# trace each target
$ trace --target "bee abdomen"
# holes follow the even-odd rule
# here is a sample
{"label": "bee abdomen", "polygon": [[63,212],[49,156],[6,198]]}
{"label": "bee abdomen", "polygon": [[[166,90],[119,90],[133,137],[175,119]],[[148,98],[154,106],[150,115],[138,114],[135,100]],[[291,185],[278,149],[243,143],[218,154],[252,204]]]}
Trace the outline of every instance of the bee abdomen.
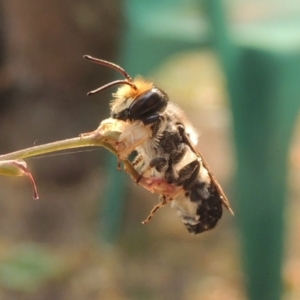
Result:
{"label": "bee abdomen", "polygon": [[[222,200],[219,194],[213,186],[207,190],[210,194],[209,197],[205,199],[201,197],[198,198],[198,201],[194,201],[197,199],[190,200],[197,203],[197,207],[196,216],[191,217],[189,216],[182,216],[182,220],[185,225],[190,233],[198,234],[211,229],[215,227],[219,220],[222,216]],[[189,196],[191,197],[193,193],[193,187]]]}

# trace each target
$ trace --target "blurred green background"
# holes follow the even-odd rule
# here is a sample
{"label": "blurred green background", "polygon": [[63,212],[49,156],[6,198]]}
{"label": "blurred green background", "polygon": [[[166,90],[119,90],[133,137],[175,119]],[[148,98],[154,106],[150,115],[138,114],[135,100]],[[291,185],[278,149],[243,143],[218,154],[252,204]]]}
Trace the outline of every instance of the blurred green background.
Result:
{"label": "blurred green background", "polygon": [[199,133],[199,148],[226,192],[236,213],[234,218],[226,210],[216,229],[198,236],[189,235],[175,211],[168,206],[160,210],[146,227],[140,224],[157,201],[156,196],[146,192],[116,171],[116,160],[102,149],[30,159],[28,163],[36,179],[41,200],[33,202],[31,187],[26,179],[1,177],[0,214],[0,299],[56,299],[60,300],[103,299],[161,299],[188,300],[300,299],[300,217],[300,121],[296,122],[300,104],[299,82],[300,68],[300,7],[297,1],[203,1],[190,0],[140,1],[96,0],[41,1],[0,0],[0,145],[2,154],[34,145],[77,136],[81,133],[93,130],[109,113],[110,90],[88,99],[85,93],[119,76],[114,71],[88,63],[81,58],[84,53],[121,64],[133,76],[140,74],[150,78],[184,109]]}

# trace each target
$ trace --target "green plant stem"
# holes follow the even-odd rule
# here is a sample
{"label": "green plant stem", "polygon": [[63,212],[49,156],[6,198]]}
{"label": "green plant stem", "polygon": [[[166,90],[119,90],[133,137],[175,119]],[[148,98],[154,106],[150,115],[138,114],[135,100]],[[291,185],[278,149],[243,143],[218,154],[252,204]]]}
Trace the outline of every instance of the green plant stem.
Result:
{"label": "green plant stem", "polygon": [[64,140],[36,146],[31,147],[17,151],[2,155],[0,155],[0,160],[19,159],[23,159],[44,154],[51,152],[54,152],[69,149],[81,147],[96,146],[101,146],[101,141],[100,143],[91,136],[85,137],[80,137],[68,139]]}
{"label": "green plant stem", "polygon": [[[104,135],[101,135],[96,132],[78,137],[64,140],[31,147],[17,151],[2,155],[0,155],[0,160],[12,160],[25,159],[30,157],[42,155],[47,153],[60,151],[69,149],[95,146],[104,147],[115,155],[118,156],[117,150],[112,146],[113,141],[117,141],[117,139],[120,133],[118,132],[108,132]],[[136,181],[139,177],[139,173],[134,169],[130,162],[126,159],[127,160],[123,160],[125,171],[131,175],[132,179]]]}

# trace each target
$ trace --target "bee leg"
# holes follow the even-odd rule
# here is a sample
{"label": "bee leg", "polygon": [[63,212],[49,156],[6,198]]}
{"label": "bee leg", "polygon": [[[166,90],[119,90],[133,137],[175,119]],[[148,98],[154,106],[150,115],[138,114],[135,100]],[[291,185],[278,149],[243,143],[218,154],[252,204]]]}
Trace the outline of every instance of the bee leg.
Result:
{"label": "bee leg", "polygon": [[[136,171],[140,173],[140,169],[141,170],[143,169],[144,161],[143,156],[140,154],[139,154],[133,159],[132,164],[133,168],[134,167]],[[141,175],[140,175],[136,181],[136,183],[138,183],[140,179]]]}
{"label": "bee leg", "polygon": [[[136,181],[136,183],[142,186],[148,190],[152,192],[155,192],[164,195],[173,195],[174,193],[178,193],[178,187],[176,190],[176,187],[170,183],[164,178],[157,177],[153,174],[149,176],[147,173],[148,172],[155,167],[158,172],[161,172],[163,168],[167,165],[167,160],[163,157],[157,157],[152,159],[147,167],[143,169]],[[144,175],[147,174],[146,176]]]}
{"label": "bee leg", "polygon": [[197,159],[194,160],[179,170],[179,176],[177,180],[180,185],[181,183],[184,189],[185,190],[189,190],[196,182],[197,181],[200,169],[200,161]]}
{"label": "bee leg", "polygon": [[168,183],[165,179],[161,178],[153,177],[148,177],[140,176],[140,178],[138,182],[138,184],[142,186],[146,189],[153,193],[154,192],[164,195],[172,195],[175,193],[177,193],[177,190],[181,190]]}
{"label": "bee leg", "polygon": [[173,194],[175,190],[175,187],[168,183],[164,178],[160,178],[153,176],[145,176],[146,173],[150,170],[155,167],[158,168],[163,167],[166,163],[166,159],[162,157],[158,157],[151,160],[150,164],[145,168],[143,164],[143,157],[139,154],[134,160],[132,163],[133,167],[138,169],[138,173],[141,168],[142,170],[139,176],[136,180],[136,183],[142,186],[151,192],[156,192],[160,194]]}
{"label": "bee leg", "polygon": [[167,164],[167,159],[163,157],[156,157],[154,158],[150,161],[149,166],[150,168],[154,168],[159,172],[161,172],[163,169]]}
{"label": "bee leg", "polygon": [[143,156],[140,154],[136,156],[132,162],[133,167],[138,168],[140,168],[143,163]]}
{"label": "bee leg", "polygon": [[[137,180],[137,184],[141,178],[149,171],[154,168],[158,171],[156,172],[161,172],[163,168],[167,165],[167,159],[163,157],[159,156],[152,159],[151,160],[148,166],[141,172],[140,176]],[[133,161],[136,162],[134,161],[139,160],[139,156]]]}
{"label": "bee leg", "polygon": [[150,222],[150,221],[154,215],[157,211],[159,209],[164,206],[169,202],[167,201],[171,201],[173,199],[166,197],[168,196],[162,195],[161,194],[159,198],[160,202],[159,203],[154,206],[154,207],[150,212],[150,213],[147,218],[143,221],[142,220],[142,224],[144,224],[144,225]]}
{"label": "bee leg", "polygon": [[142,177],[143,177],[145,173],[149,171],[153,168],[154,168],[159,172],[161,172],[164,167],[166,166],[167,162],[166,158],[162,157],[156,157],[152,159],[147,167],[141,173],[138,179],[137,178],[137,183],[139,182]]}

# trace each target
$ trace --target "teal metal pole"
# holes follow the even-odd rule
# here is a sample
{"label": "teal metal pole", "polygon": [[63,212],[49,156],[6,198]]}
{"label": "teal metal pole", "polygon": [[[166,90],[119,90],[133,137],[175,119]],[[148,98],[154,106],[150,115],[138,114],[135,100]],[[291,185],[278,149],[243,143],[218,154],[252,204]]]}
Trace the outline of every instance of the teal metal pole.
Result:
{"label": "teal metal pole", "polygon": [[107,174],[106,179],[106,184],[103,195],[101,197],[101,204],[102,208],[101,210],[100,229],[101,239],[110,244],[116,244],[120,235],[120,230],[121,232],[124,217],[126,193],[127,191],[126,187],[128,180],[124,171],[117,171],[117,166],[118,162],[116,157],[109,153],[107,156],[107,169],[105,173]]}
{"label": "teal metal pole", "polygon": [[233,44],[228,35],[227,26],[221,0],[207,0],[207,5],[211,19],[215,41],[227,79],[229,92],[232,106],[234,133],[238,166],[235,180],[236,188],[236,216],[242,236],[244,267],[246,275],[248,296],[252,300],[280,300],[283,288],[281,276],[283,256],[284,222],[285,200],[287,193],[287,157],[293,129],[300,104],[299,98],[300,92],[299,83],[297,83],[300,66],[299,54],[283,53],[250,46],[239,47]]}

